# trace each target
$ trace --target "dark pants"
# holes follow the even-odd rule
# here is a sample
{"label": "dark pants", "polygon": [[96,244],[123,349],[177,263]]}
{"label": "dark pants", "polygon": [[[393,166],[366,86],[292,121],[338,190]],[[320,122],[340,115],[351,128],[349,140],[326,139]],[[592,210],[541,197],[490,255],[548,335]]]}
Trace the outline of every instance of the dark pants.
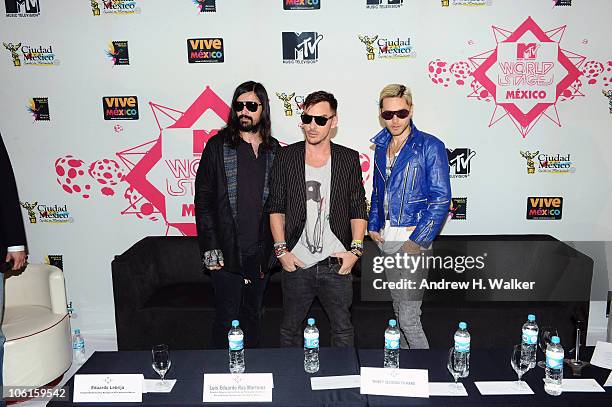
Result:
{"label": "dark pants", "polygon": [[350,309],[353,296],[352,283],[353,279],[352,274],[342,275],[337,273],[339,266],[322,266],[316,265],[306,269],[298,269],[293,272],[282,271],[283,309],[284,313],[280,331],[280,345],[286,347],[303,347],[303,322],[315,298],[318,297],[330,321],[331,329],[331,346],[336,347],[352,347],[354,343],[354,330],[351,321]]}
{"label": "dark pants", "polygon": [[[215,348],[228,349],[228,332],[231,327],[231,320],[238,319],[245,336],[245,347],[253,348],[258,346],[260,338],[260,323],[262,315],[262,309],[263,297],[269,276],[269,272],[265,274],[264,278],[252,278],[249,283],[245,283],[245,277],[240,274],[228,272],[223,269],[211,272],[215,294],[215,303],[216,311],[213,326],[213,344]],[[259,262],[257,257],[243,256],[242,260],[243,268],[250,267],[256,267],[259,271]],[[250,275],[255,273],[244,273]]]}

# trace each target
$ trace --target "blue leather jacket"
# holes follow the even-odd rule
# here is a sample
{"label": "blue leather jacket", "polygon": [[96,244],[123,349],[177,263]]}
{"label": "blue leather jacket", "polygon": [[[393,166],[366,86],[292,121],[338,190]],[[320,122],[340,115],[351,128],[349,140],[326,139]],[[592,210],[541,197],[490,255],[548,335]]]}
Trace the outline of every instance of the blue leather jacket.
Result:
{"label": "blue leather jacket", "polygon": [[428,247],[440,231],[448,215],[451,199],[451,193],[448,158],[443,142],[434,136],[420,131],[411,123],[411,133],[407,142],[400,152],[392,169],[389,180],[386,180],[386,170],[387,148],[392,136],[386,128],[379,132],[371,141],[376,145],[374,160],[375,164],[371,205],[369,216],[368,230],[378,232],[385,226],[384,200],[386,190],[389,194],[389,218],[391,226],[416,226],[409,239],[423,247]]}

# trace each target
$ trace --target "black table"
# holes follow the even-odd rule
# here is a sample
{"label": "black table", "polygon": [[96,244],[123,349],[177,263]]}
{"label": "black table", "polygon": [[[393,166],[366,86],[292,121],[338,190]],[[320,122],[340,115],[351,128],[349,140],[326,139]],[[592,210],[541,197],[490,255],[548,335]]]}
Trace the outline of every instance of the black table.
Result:
{"label": "black table", "polygon": [[[428,398],[410,398],[367,395],[368,405],[389,407],[398,406],[492,406],[552,406],[556,407],[567,406],[612,406],[612,388],[605,386],[606,393],[564,393],[558,397],[546,394],[543,387],[544,369],[536,367],[528,371],[523,377],[533,391],[535,395],[482,396],[473,382],[478,381],[497,381],[516,380],[517,376],[510,364],[512,349],[500,350],[482,350],[472,349],[470,357],[470,370],[469,377],[461,380],[468,393],[468,397],[444,396],[432,396]],[[449,382],[453,379],[446,367],[448,358],[448,350],[402,350],[400,354],[400,368],[429,369],[429,382]],[[364,367],[383,367],[383,350],[358,350],[360,365]],[[589,366],[583,370],[582,378],[594,378],[602,387],[611,371],[593,366]],[[589,347],[581,358],[585,360],[590,360],[594,347]],[[564,378],[572,378],[571,369],[565,364],[564,369]]]}
{"label": "black table", "polygon": [[[245,353],[246,373],[273,373],[274,386],[272,403],[253,403],[257,405],[276,406],[316,406],[331,405],[339,407],[366,406],[368,401],[365,396],[360,395],[358,388],[349,389],[312,391],[310,385],[310,376],[354,375],[360,373],[355,349],[341,349],[321,348],[320,353],[321,364],[319,372],[311,375],[304,372],[303,365],[303,350],[296,348],[277,348],[275,349],[248,349]],[[164,407],[165,406],[202,406],[203,373],[229,373],[228,352],[224,350],[202,350],[200,351],[171,351],[172,365],[165,378],[178,379],[171,393],[143,393],[143,405]],[[111,373],[115,374],[142,373],[148,379],[158,378],[151,366],[151,353],[144,351],[126,351],[122,352],[95,352],[89,360],[79,369],[78,374],[98,374]],[[46,405],[56,407],[110,405],[101,403],[74,403],[70,401],[52,400]],[[243,406],[247,403],[211,403],[211,405],[227,406],[232,405]],[[72,401],[73,377],[65,384],[69,389]],[[134,403],[112,403],[113,406],[134,406]]]}

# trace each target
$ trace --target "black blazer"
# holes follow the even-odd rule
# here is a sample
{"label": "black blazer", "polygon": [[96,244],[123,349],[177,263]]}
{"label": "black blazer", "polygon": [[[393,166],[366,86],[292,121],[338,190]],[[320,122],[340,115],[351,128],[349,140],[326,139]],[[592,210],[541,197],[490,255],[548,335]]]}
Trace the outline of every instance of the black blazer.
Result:
{"label": "black blazer", "polygon": [[23,220],[20,207],[14,175],[7,151],[0,135],[0,233],[0,263],[4,263],[7,247],[14,246],[25,245],[26,241]]}
{"label": "black blazer", "polygon": [[[285,214],[285,238],[288,250],[292,250],[298,241],[303,231],[306,220],[305,146],[305,142],[301,141],[279,149],[272,169],[270,183],[270,192],[266,207],[267,212]],[[350,220],[355,219],[368,219],[366,206],[365,191],[363,186],[359,152],[343,146],[331,143],[331,167],[330,226],[332,231],[348,251],[352,240],[352,234]]]}

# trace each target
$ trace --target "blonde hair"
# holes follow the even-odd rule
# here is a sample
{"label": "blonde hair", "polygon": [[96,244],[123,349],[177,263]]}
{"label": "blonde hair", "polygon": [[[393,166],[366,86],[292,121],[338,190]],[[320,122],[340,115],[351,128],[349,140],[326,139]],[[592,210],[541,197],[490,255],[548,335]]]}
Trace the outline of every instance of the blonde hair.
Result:
{"label": "blonde hair", "polygon": [[404,99],[410,107],[412,104],[412,94],[409,88],[403,85],[399,84],[389,84],[382,89],[380,93],[379,100],[379,107],[382,108],[383,100],[384,98],[400,97]]}

